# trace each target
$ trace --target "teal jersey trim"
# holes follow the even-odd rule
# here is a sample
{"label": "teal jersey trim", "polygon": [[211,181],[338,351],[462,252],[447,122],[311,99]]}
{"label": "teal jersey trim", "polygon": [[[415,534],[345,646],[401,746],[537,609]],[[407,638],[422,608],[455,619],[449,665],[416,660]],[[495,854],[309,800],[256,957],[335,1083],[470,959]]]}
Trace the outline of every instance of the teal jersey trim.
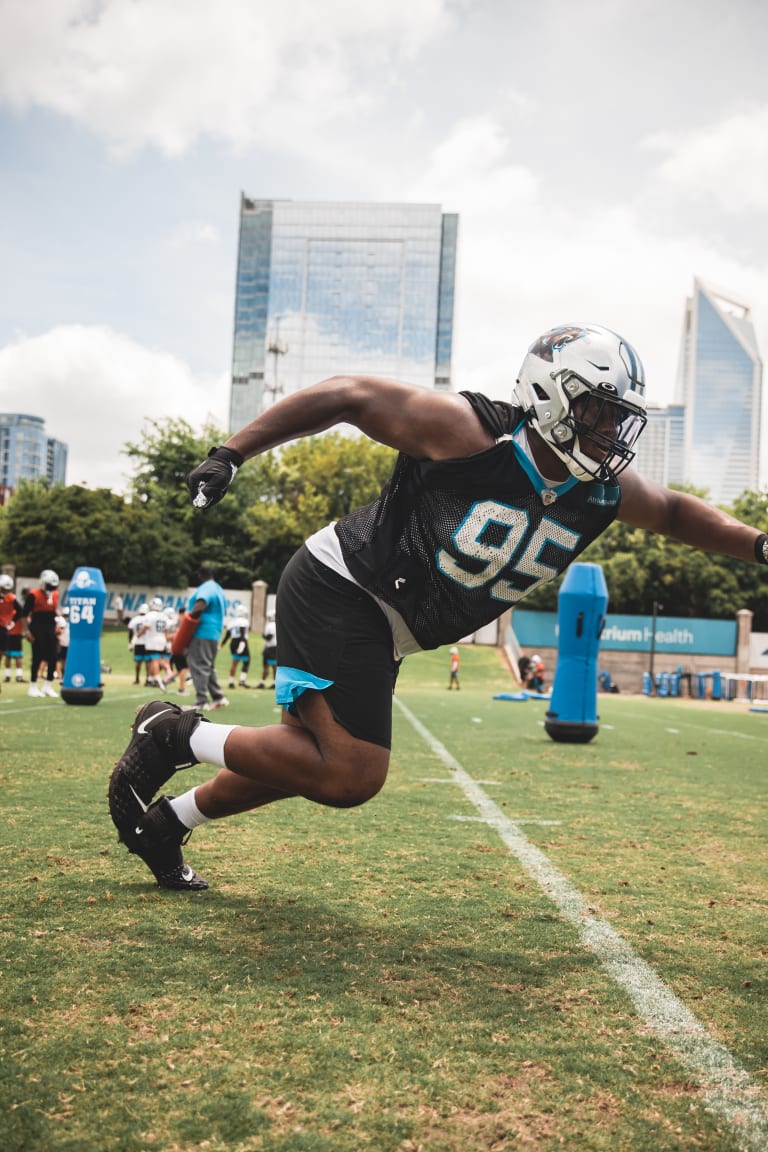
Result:
{"label": "teal jersey trim", "polygon": [[[565,493],[581,482],[575,477],[571,477],[567,480],[559,484],[548,484],[541,476],[535,466],[520,446],[513,439],[512,446],[517,458],[535,489],[539,495],[545,490],[552,491],[558,496]],[[515,431],[519,430],[520,425]]]}

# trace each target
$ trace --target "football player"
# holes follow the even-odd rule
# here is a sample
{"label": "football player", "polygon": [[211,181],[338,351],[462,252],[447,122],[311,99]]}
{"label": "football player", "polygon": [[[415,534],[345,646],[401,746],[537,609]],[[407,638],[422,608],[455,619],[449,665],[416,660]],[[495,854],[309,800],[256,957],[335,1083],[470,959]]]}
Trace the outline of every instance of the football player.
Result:
{"label": "football player", "polygon": [[[27,638],[32,646],[31,674],[28,695],[34,697],[48,696],[56,698],[58,694],[53,686],[57,665],[58,645],[56,631],[56,618],[58,614],[59,595],[58,591],[59,577],[51,568],[41,571],[39,586],[28,592],[23,607]],[[37,679],[42,665],[46,666],[46,677],[38,687]]]}
{"label": "football player", "polygon": [[[193,827],[296,796],[339,808],[363,804],[385,784],[390,754],[392,695],[400,659],[410,653],[458,642],[516,604],[534,588],[562,573],[615,519],[698,548],[764,564],[768,562],[768,536],[694,496],[645,480],[631,467],[635,443],[646,422],[645,380],[641,361],[631,345],[614,331],[595,325],[570,325],[550,330],[530,345],[509,402],[493,401],[480,394],[439,392],[368,376],[335,377],[283,398],[210,454],[188,477],[193,505],[209,509],[224,496],[244,461],[283,443],[345,422],[399,453],[391,478],[377,500],[312,534],[287,565],[277,591],[278,638],[277,703],[283,707],[281,723],[257,727],[204,723],[201,714],[151,702],[135,716],[132,739],[112,772],[109,810],[125,845],[140,856],[162,887],[196,891],[207,883],[182,860],[181,845]],[[155,795],[178,769],[199,762],[219,767],[214,777],[174,799]]]}
{"label": "football player", "polygon": [[244,688],[248,688],[247,675],[250,665],[248,609],[240,603],[235,610],[235,618],[228,622],[220,645],[221,649],[229,641],[231,660],[228,687],[234,689],[236,685],[236,677],[239,668],[239,685]]}
{"label": "football player", "polygon": [[21,636],[23,628],[23,606],[14,593],[14,582],[10,575],[3,573],[0,577],[0,658],[5,655],[5,683],[11,682],[11,659],[16,658],[16,682],[23,682],[23,674],[21,664]]}

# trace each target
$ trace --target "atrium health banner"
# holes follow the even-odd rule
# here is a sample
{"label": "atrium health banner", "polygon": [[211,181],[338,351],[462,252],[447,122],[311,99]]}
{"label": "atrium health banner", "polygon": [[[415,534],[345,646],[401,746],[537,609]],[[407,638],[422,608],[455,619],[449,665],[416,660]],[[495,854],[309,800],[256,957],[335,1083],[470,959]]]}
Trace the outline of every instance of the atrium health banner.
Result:
{"label": "atrium health banner", "polygon": [[[734,656],[736,651],[737,634],[737,621],[719,621],[671,617],[656,617],[655,649],[656,653],[697,654]],[[650,650],[653,622],[652,617],[607,614],[601,638],[600,650],[613,650],[646,652]],[[519,609],[513,612],[512,627],[519,642],[524,648],[557,647],[557,614]]]}

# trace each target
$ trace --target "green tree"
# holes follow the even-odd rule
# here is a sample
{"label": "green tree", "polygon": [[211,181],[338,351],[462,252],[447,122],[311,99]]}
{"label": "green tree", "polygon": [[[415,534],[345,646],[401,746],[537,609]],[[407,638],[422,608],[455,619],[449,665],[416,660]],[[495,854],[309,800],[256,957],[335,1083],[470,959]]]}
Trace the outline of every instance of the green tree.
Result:
{"label": "green tree", "polygon": [[242,470],[226,499],[209,512],[201,514],[192,507],[186,481],[189,472],[206,457],[211,446],[221,443],[227,435],[212,425],[207,425],[198,434],[186,420],[169,418],[161,421],[147,421],[140,443],[127,443],[125,451],[134,464],[135,472],[130,485],[132,502],[153,510],[182,533],[186,546],[183,584],[190,580],[197,563],[205,559],[213,567],[220,582],[231,587],[249,586],[254,577],[255,554],[246,527],[244,511],[259,496],[257,480],[249,468]]}
{"label": "green tree", "polygon": [[132,501],[148,508],[161,508],[167,520],[181,527],[189,544],[189,572],[199,558],[209,560],[221,581],[230,586],[247,586],[253,579],[262,579],[274,590],[287,561],[307,536],[325,524],[374,498],[391,471],[396,453],[362,436],[350,436],[337,431],[291,442],[245,463],[224,500],[203,513],[192,507],[186,483],[187,475],[225,435],[213,426],[205,427],[199,435],[184,419],[149,421],[140,443],[129,443],[125,448],[136,469],[131,485]]}
{"label": "green tree", "polygon": [[291,555],[309,535],[327,523],[375,499],[392,470],[396,456],[395,451],[361,436],[349,436],[335,430],[327,434],[297,441],[256,458],[246,467],[253,469],[259,496],[246,510],[246,525],[255,553],[255,568],[261,578],[273,588]]}
{"label": "green tree", "polygon": [[90,489],[77,485],[52,485],[43,480],[21,482],[17,492],[4,510],[0,538],[4,562],[14,565],[19,573],[37,576],[43,568],[54,568],[64,581],[80,565],[99,567],[106,580],[178,585],[186,583],[187,547],[183,531],[167,521],[159,509],[132,505],[107,489]]}

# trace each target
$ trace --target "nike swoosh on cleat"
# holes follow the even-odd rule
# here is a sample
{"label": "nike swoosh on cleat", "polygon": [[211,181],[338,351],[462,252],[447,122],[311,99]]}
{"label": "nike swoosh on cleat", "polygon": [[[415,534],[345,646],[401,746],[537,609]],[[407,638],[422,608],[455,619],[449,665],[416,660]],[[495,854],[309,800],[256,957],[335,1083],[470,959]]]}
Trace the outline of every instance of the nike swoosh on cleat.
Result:
{"label": "nike swoosh on cleat", "polygon": [[194,876],[194,871],[190,866],[185,864],[182,869],[182,878],[187,881],[191,880]]}
{"label": "nike swoosh on cleat", "polygon": [[129,782],[128,785],[136,800],[144,812],[146,813],[148,809],[148,805],[144,803],[141,798]]}
{"label": "nike swoosh on cleat", "polygon": [[142,735],[147,733],[147,725],[163,716],[167,714],[171,715],[174,714],[174,709],[169,708],[164,710],[159,713],[155,713],[143,721],[135,730],[137,735]]}
{"label": "nike swoosh on cleat", "polygon": [[137,826],[134,830],[135,835],[139,835],[137,836],[143,835],[143,831],[145,831],[140,827],[142,826]]}

